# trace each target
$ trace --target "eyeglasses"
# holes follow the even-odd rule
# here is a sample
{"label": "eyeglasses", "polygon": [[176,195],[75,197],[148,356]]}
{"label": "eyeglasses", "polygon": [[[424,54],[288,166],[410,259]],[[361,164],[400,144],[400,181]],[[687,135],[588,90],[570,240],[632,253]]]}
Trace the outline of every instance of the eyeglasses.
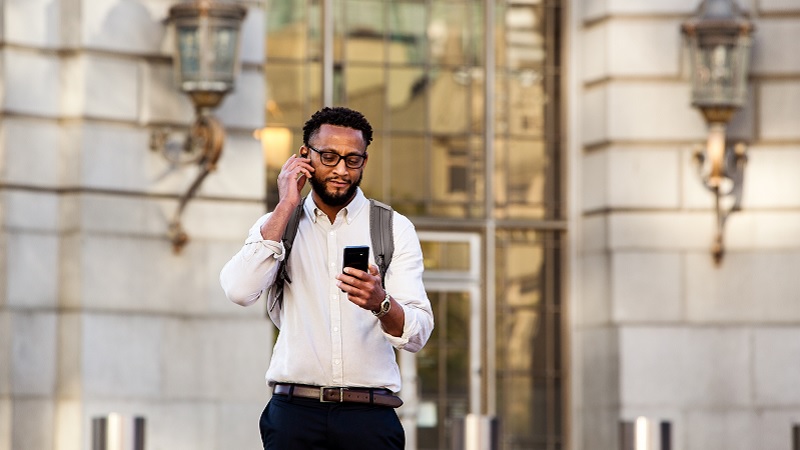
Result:
{"label": "eyeglasses", "polygon": [[331,151],[321,151],[307,144],[306,147],[314,151],[320,155],[320,160],[323,165],[333,167],[338,165],[339,161],[343,159],[347,168],[352,169],[357,169],[362,167],[366,158],[366,153],[362,155],[360,154],[351,154],[342,156],[335,152]]}

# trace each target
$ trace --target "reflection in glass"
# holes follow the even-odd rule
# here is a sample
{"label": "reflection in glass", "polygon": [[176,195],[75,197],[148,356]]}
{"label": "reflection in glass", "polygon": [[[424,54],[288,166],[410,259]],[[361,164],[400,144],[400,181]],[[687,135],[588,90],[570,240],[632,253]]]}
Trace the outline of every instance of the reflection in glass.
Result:
{"label": "reflection in glass", "polygon": [[343,73],[344,78],[342,81],[348,106],[362,112],[369,120],[375,130],[380,130],[384,128],[384,106],[387,96],[387,88],[383,69],[379,66],[350,64],[345,67]]}
{"label": "reflection in glass", "polygon": [[411,216],[424,214],[427,195],[428,165],[425,138],[421,136],[411,136],[395,135],[390,139],[391,157],[391,170],[387,172],[395,175],[387,178],[391,179],[391,193],[393,206],[400,211]]}
{"label": "reflection in glass", "polygon": [[319,107],[321,101],[320,97],[321,75],[318,65],[311,65],[300,62],[272,62],[264,67],[267,86],[267,93],[270,99],[267,105],[267,123],[301,127],[307,118],[309,109]]}
{"label": "reflection in glass", "polygon": [[339,18],[339,27],[344,31],[346,38],[343,58],[337,55],[335,60],[343,60],[354,62],[364,62],[381,63],[385,62],[384,25],[384,11],[385,3],[366,0],[344,0],[344,15]]}
{"label": "reflection in glass", "polygon": [[560,351],[560,341],[553,335],[560,330],[554,328],[554,321],[560,319],[555,299],[558,295],[553,271],[547,269],[553,266],[558,244],[553,233],[539,233],[523,230],[503,230],[498,233],[498,299],[497,324],[498,336],[498,387],[500,391],[498,409],[504,420],[504,432],[509,443],[507,448],[514,449],[536,448],[536,444],[557,443],[561,432],[556,430],[557,419],[551,416],[560,412],[561,394],[554,389],[554,384],[561,376],[553,356]]}
{"label": "reflection in glass", "polygon": [[427,35],[427,27],[426,8],[424,2],[411,2],[393,1],[385,3],[389,9],[389,39],[391,44],[388,56],[389,63],[406,63],[418,65],[425,63],[428,39]]}
{"label": "reflection in glass", "polygon": [[516,139],[507,141],[503,140],[497,142],[495,147],[496,151],[495,156],[498,174],[506,174],[503,178],[498,179],[496,186],[496,210],[498,217],[521,218],[544,218],[546,214],[547,196],[546,188],[549,174],[549,160],[543,141],[521,140]]}
{"label": "reflection in glass", "polygon": [[451,242],[429,241],[424,241],[421,243],[423,251],[425,270],[446,271],[468,271],[471,269],[470,264],[470,244],[466,242]]}
{"label": "reflection in glass", "polygon": [[470,65],[475,62],[474,48],[471,44],[472,38],[469,26],[469,13],[467,4],[437,1],[432,4],[431,11],[431,20],[428,26],[428,36],[430,40],[430,62],[438,65],[459,66]]}
{"label": "reflection in glass", "polygon": [[266,14],[267,26],[267,40],[270,44],[266,46],[266,59],[271,62],[276,58],[281,59],[304,60],[308,57],[308,47],[309,24],[307,17],[306,2],[298,2],[291,0],[272,0],[268,3],[268,10]]}
{"label": "reflection in glass", "polygon": [[464,69],[442,69],[431,72],[430,76],[429,87],[431,102],[430,131],[436,134],[443,134],[464,133],[469,129],[470,95],[472,91],[480,89],[480,84],[473,85],[471,73]]}
{"label": "reflection in glass", "polygon": [[507,129],[512,136],[539,137],[543,136],[544,128],[544,117],[545,97],[542,74],[532,69],[513,73],[508,80],[508,120]]}
{"label": "reflection in glass", "polygon": [[392,87],[388,92],[387,106],[390,114],[389,123],[392,128],[397,131],[412,131],[421,132],[425,131],[427,123],[427,104],[430,81],[423,68],[411,67],[404,68],[393,68],[388,71],[388,85]]}
{"label": "reflection in glass", "polygon": [[468,413],[469,403],[469,342],[468,323],[470,311],[468,294],[460,292],[429,292],[437,324],[427,345],[418,353],[417,364],[423,403],[432,403],[436,405],[437,418],[435,427],[420,427],[418,433],[418,449],[443,449],[450,448],[449,424],[455,419],[464,417]]}

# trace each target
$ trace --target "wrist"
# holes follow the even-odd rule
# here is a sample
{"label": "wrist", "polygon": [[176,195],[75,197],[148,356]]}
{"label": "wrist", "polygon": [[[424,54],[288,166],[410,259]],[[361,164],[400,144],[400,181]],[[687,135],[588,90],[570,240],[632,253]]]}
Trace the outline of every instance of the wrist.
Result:
{"label": "wrist", "polygon": [[390,309],[391,311],[392,303],[391,297],[387,292],[384,298],[377,310],[373,310],[372,312],[375,317],[379,319],[389,313]]}

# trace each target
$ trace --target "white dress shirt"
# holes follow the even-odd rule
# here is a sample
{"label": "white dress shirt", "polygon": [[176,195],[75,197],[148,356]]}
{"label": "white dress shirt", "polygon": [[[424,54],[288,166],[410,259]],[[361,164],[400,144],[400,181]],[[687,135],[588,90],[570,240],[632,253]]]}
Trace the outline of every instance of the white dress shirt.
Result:
{"label": "white dress shirt", "polygon": [[[425,345],[434,327],[433,312],[422,282],[423,262],[420,244],[413,225],[406,217],[396,212],[393,218],[394,254],[386,276],[385,289],[404,310],[405,318],[402,336],[396,337],[384,332],[379,321],[371,312],[353,304],[337,286],[335,276],[342,271],[343,247],[350,245],[371,245],[369,218],[370,212],[369,202],[359,188],[356,197],[339,212],[332,225],[324,213],[317,209],[310,194],[305,200],[304,209],[287,267],[291,283],[285,283],[283,304],[274,306],[270,312],[271,319],[280,330],[266,375],[267,382],[271,385],[277,382],[330,386],[365,387],[382,387],[397,392],[401,386],[401,379],[393,348],[416,352]],[[275,281],[279,264],[285,255],[282,243],[263,239],[259,228],[269,218],[269,214],[261,217],[250,230],[244,246],[221,270],[220,281],[226,295],[231,301],[244,306],[253,304]],[[374,252],[370,249],[370,264],[374,264]],[[273,305],[273,298],[267,298],[268,304]]]}

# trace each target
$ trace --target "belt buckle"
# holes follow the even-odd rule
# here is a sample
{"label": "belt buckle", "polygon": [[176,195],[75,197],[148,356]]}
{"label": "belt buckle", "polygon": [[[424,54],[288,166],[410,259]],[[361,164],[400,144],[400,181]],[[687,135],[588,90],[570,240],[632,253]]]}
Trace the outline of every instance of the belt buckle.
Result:
{"label": "belt buckle", "polygon": [[331,403],[338,402],[334,400],[329,401],[324,399],[324,393],[326,389],[338,389],[339,393],[339,397],[338,401],[339,403],[343,402],[345,387],[322,386],[320,388],[319,401],[322,403]]}

